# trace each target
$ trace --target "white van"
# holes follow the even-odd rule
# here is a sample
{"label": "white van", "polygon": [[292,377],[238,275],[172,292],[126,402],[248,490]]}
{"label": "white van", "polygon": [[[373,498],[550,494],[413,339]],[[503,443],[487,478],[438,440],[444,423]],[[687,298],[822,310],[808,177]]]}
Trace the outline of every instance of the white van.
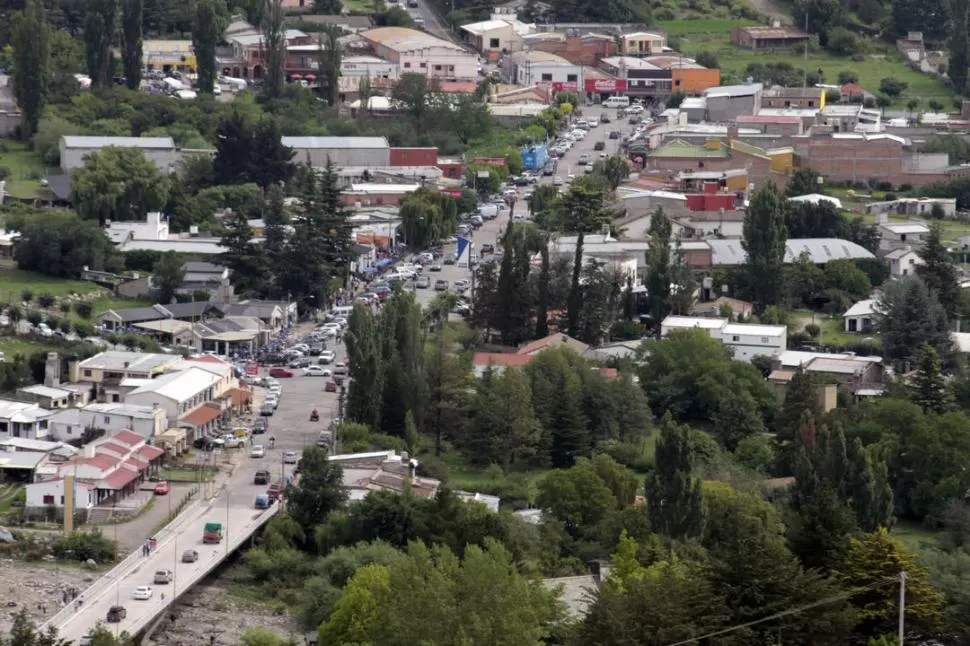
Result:
{"label": "white van", "polygon": [[625,96],[611,96],[602,103],[603,107],[614,108],[625,108],[630,105],[630,101],[629,97]]}
{"label": "white van", "polygon": [[329,313],[336,318],[341,317],[345,318],[349,316],[353,311],[353,306],[338,306],[331,309]]}

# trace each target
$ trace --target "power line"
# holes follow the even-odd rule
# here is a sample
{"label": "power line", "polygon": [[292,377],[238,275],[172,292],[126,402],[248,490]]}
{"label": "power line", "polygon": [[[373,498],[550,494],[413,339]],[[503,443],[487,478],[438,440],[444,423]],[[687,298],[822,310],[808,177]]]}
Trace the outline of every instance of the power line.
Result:
{"label": "power line", "polygon": [[666,646],[682,646],[725,634],[777,619],[796,614],[824,605],[847,599],[860,593],[885,586],[899,584],[899,579],[894,577],[875,582],[855,590],[828,597],[800,607],[783,611],[763,618],[748,622],[668,645]]}

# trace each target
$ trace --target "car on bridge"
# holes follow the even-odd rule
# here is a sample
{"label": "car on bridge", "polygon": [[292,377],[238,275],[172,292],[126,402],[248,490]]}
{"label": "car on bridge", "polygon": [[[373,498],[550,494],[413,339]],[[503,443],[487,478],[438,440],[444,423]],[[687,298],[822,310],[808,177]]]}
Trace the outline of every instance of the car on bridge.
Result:
{"label": "car on bridge", "polygon": [[107,623],[119,623],[127,617],[127,612],[125,607],[121,606],[113,606],[107,611],[106,618]]}
{"label": "car on bridge", "polygon": [[153,590],[151,586],[138,586],[133,593],[132,598],[136,600],[149,600],[153,595]]}
{"label": "car on bridge", "polygon": [[183,551],[181,559],[182,563],[193,563],[197,561],[199,556],[198,551],[191,549]]}
{"label": "car on bridge", "polygon": [[166,584],[170,583],[173,579],[173,573],[171,570],[163,569],[161,570],[157,570],[154,575],[154,584]]}

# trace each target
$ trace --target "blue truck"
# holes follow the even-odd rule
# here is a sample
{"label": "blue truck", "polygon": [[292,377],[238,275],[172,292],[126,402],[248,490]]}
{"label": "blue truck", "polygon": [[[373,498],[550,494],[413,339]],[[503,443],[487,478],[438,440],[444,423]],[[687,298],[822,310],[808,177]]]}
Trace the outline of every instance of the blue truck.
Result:
{"label": "blue truck", "polygon": [[548,150],[545,145],[529,145],[523,147],[521,151],[523,165],[526,170],[539,170],[544,167],[549,158]]}

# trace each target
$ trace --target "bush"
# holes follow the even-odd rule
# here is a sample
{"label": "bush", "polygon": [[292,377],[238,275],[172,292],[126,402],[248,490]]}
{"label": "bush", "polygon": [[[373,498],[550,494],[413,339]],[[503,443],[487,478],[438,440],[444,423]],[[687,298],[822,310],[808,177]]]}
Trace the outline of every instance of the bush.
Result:
{"label": "bush", "polygon": [[10,167],[0,166],[0,181],[5,180],[10,177],[11,173]]}
{"label": "bush", "polygon": [[443,483],[447,482],[449,475],[449,469],[447,464],[439,458],[434,456],[429,455],[421,458],[418,465],[416,472],[419,476],[437,479]]}
{"label": "bush", "polygon": [[72,331],[72,324],[70,320],[65,318],[60,321],[58,328],[66,335]]}
{"label": "bush", "polygon": [[21,293],[21,298],[24,303],[30,303],[33,299],[33,292],[28,289],[24,289]]}
{"label": "bush", "polygon": [[58,308],[60,312],[64,314],[68,314],[71,310],[71,304],[65,301],[58,304]]}
{"label": "bush", "polygon": [[897,98],[905,91],[908,86],[906,82],[890,77],[881,79],[879,88],[882,93],[892,98]]}
{"label": "bush", "polygon": [[41,313],[35,310],[31,310],[27,312],[26,317],[27,321],[32,325],[36,327],[43,321],[43,317]]}
{"label": "bush", "polygon": [[74,304],[74,309],[75,313],[80,317],[84,319],[90,319],[92,315],[93,310],[91,304],[87,302],[79,302]]}
{"label": "bush", "polygon": [[847,29],[843,27],[835,27],[828,32],[828,49],[834,53],[845,56],[850,56],[861,53],[863,45],[858,37]]}
{"label": "bush", "polygon": [[812,323],[806,325],[804,329],[806,333],[810,335],[813,339],[818,338],[821,331],[821,327],[818,324]]}
{"label": "bush", "polygon": [[85,321],[76,321],[73,325],[73,330],[79,337],[84,338],[94,336],[95,332],[95,328],[93,324]]}
{"label": "bush", "polygon": [[826,99],[826,103],[829,104],[837,103],[841,100],[842,96],[840,90],[831,89],[825,92]]}
{"label": "bush", "polygon": [[38,296],[37,300],[40,306],[46,309],[51,307],[55,304],[56,300],[53,294],[45,293]]}
{"label": "bush", "polygon": [[769,473],[773,468],[775,461],[775,453],[772,441],[762,435],[750,435],[739,442],[734,452],[734,458],[741,466],[763,473]]}
{"label": "bush", "polygon": [[69,559],[83,562],[91,559],[98,563],[109,563],[114,561],[117,555],[117,547],[114,542],[105,537],[100,530],[96,529],[91,532],[84,532],[76,531],[60,538],[54,545],[54,554],[60,559]]}
{"label": "bush", "polygon": [[720,66],[716,55],[712,52],[704,50],[698,53],[695,59],[696,63],[710,69],[720,68]]}
{"label": "bush", "polygon": [[839,72],[838,77],[838,81],[840,85],[843,85],[851,83],[858,83],[858,74],[853,71],[849,70],[844,70]]}

